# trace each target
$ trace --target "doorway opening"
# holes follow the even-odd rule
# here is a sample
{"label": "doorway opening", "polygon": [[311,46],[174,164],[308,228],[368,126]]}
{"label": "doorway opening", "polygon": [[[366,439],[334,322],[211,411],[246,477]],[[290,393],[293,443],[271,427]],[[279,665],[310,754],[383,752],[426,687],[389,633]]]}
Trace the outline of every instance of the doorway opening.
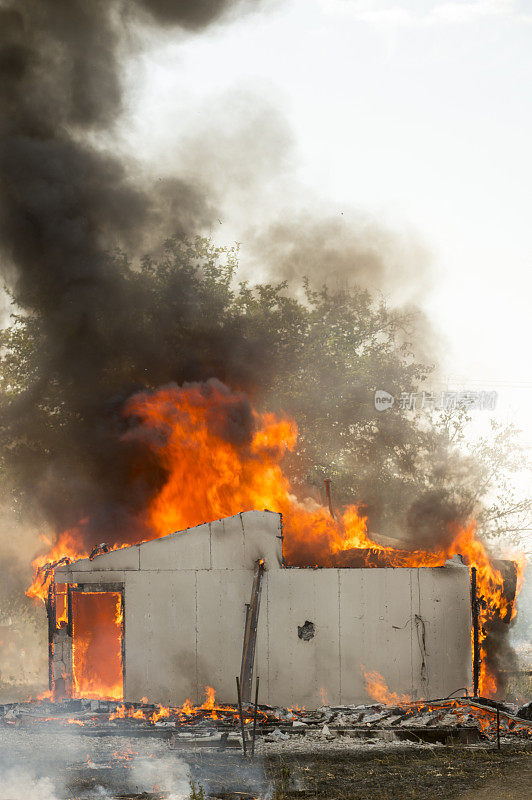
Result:
{"label": "doorway opening", "polygon": [[72,696],[78,698],[113,699],[122,700],[124,695],[124,597],[122,591],[99,591],[73,590],[72,595]]}

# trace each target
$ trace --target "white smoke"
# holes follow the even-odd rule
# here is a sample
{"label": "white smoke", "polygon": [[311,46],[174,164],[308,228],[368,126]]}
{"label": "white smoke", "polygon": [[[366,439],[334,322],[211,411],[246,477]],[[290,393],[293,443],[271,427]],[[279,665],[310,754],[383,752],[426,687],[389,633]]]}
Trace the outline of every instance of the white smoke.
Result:
{"label": "white smoke", "polygon": [[40,778],[30,772],[22,771],[17,767],[0,774],[0,800],[13,800],[16,798],[24,798],[24,800],[61,800],[57,793],[51,779],[47,777]]}
{"label": "white smoke", "polygon": [[162,794],[166,800],[188,800],[191,794],[189,765],[168,747],[168,743],[158,740],[134,741],[112,737],[94,738],[73,734],[52,736],[37,729],[29,735],[22,727],[18,730],[0,730],[0,800],[62,800],[72,796],[72,784],[89,780],[87,788],[75,791],[76,800],[112,800],[124,794]]}
{"label": "white smoke", "polygon": [[165,793],[167,800],[185,800],[190,797],[190,775],[188,765],[177,757],[170,757],[150,759],[137,758],[133,763],[131,777],[129,782],[132,789],[138,787],[138,791],[151,792],[155,791]]}

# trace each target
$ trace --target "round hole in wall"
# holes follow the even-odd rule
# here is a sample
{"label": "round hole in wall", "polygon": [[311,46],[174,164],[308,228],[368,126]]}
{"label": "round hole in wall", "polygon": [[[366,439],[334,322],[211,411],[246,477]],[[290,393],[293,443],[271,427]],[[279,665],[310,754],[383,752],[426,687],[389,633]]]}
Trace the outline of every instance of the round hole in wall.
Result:
{"label": "round hole in wall", "polygon": [[298,626],[298,636],[301,640],[306,641],[310,641],[315,635],[315,626],[313,622],[307,620],[302,626]]}

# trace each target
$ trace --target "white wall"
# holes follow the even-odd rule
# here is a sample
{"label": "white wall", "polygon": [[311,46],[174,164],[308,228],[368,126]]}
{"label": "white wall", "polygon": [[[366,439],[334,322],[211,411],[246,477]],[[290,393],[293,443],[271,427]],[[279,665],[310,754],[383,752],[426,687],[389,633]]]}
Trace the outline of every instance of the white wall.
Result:
{"label": "white wall", "polygon": [[[331,705],[367,702],[368,698],[365,688],[364,672],[375,670],[381,674],[391,690],[415,698],[441,698],[459,688],[471,685],[471,625],[469,569],[448,567],[433,569],[291,569],[269,573],[261,615],[267,631],[262,634],[257,668],[261,670],[261,684],[269,702],[286,706],[297,704],[312,708],[321,705],[323,696]],[[298,638],[298,628],[308,620],[315,624],[315,637],[308,642]]]}
{"label": "white wall", "polygon": [[[216,522],[57,569],[56,582],[125,584],[125,700],[137,700],[143,696],[166,705],[182,703],[187,697],[197,704],[203,700],[205,685],[214,686],[219,700],[234,703],[236,698],[235,678],[240,672],[246,603],[250,601],[254,566],[257,558],[264,558],[266,564],[258,629],[256,672],[261,677],[261,701],[274,705],[321,706],[324,697],[330,705],[367,702],[363,669],[380,671],[391,690],[414,697],[437,698],[471,683],[469,569],[454,567],[431,569],[282,569],[281,524],[279,514],[254,511]],[[307,620],[314,623],[315,635],[309,642],[298,638],[298,630]]]}

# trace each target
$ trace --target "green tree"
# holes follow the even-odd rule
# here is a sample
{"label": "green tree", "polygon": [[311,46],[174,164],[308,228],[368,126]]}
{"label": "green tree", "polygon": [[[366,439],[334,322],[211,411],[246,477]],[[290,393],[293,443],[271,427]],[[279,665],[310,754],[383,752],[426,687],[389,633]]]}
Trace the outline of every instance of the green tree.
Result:
{"label": "green tree", "polygon": [[62,363],[53,359],[53,343],[47,330],[47,312],[19,309],[1,335],[0,390],[0,447],[4,490],[15,507],[68,508],[73,521],[89,512],[114,485],[131,494],[130,472],[122,474],[123,451],[114,456],[120,434],[120,404],[134,390],[217,377],[232,388],[246,391],[259,408],[287,413],[296,419],[300,432],[297,451],[287,457],[286,468],[302,495],[312,492],[317,500],[325,477],[332,478],[335,504],[362,502],[370,519],[370,531],[390,536],[411,537],[428,545],[446,535],[448,521],[475,513],[492,536],[520,505],[506,493],[490,506],[483,503],[495,478],[505,471],[512,450],[502,432],[467,455],[463,449],[464,421],[460,414],[437,420],[403,411],[397,405],[382,414],[374,409],[374,391],[383,388],[397,397],[401,392],[416,391],[432,371],[415,356],[416,314],[388,308],[385,302],[358,288],[333,291],[304,283],[302,300],[289,295],[285,284],[238,282],[238,248],[216,248],[209,239],[183,240],[176,236],[166,242],[160,253],[133,265],[121,251],[109,255],[110,284],[120,299],[121,335],[105,301],[96,305],[92,322],[98,338],[96,368],[90,364],[95,381],[80,387]]}

